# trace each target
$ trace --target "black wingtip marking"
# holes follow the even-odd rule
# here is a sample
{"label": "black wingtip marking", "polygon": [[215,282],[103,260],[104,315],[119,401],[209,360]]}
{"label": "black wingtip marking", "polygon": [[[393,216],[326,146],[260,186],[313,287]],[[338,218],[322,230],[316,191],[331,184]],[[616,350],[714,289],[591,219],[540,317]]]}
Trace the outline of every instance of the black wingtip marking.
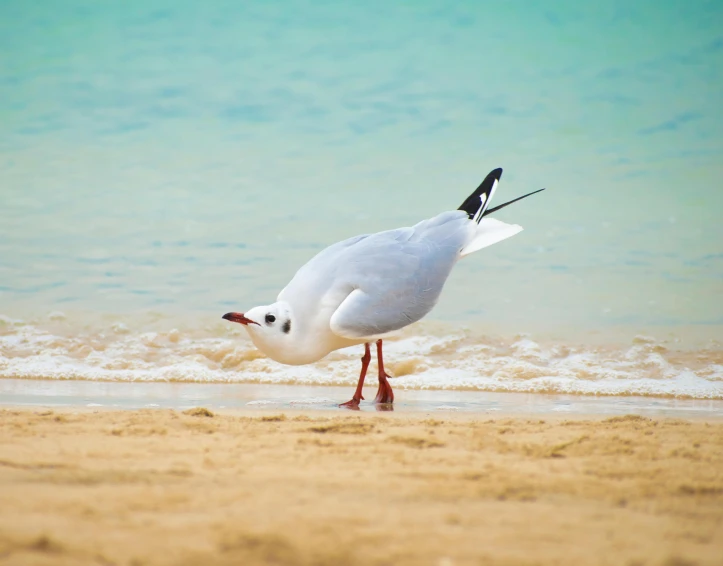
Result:
{"label": "black wingtip marking", "polygon": [[471,220],[479,213],[479,222],[484,214],[490,202],[491,192],[495,186],[495,182],[499,182],[503,172],[502,168],[497,168],[490,172],[475,191],[469,196],[458,209],[465,211]]}
{"label": "black wingtip marking", "polygon": [[522,199],[540,192],[547,189],[543,188],[524,195],[502,204],[490,209],[485,210],[481,216],[485,216],[501,209]]}

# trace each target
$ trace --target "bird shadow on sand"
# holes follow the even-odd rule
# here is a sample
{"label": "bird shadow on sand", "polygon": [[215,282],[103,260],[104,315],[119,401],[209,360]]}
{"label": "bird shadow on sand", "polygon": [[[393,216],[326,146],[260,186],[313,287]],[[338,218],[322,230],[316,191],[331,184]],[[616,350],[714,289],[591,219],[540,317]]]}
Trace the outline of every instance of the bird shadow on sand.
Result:
{"label": "bird shadow on sand", "polygon": [[[373,405],[374,409],[378,412],[391,412],[395,411],[393,403],[374,403]],[[351,405],[339,405],[339,408],[347,410],[356,411],[361,411],[362,409],[361,405],[357,404]],[[365,411],[369,407],[364,406]]]}

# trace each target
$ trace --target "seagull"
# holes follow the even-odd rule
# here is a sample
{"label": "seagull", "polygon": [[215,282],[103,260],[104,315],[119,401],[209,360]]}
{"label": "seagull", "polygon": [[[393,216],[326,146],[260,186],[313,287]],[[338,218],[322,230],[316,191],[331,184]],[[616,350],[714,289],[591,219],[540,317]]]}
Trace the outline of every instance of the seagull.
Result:
{"label": "seagull", "polygon": [[459,259],[481,249],[506,239],[522,231],[522,226],[504,223],[487,215],[545,189],[540,189],[489,209],[503,170],[499,168],[491,172],[457,210],[444,212],[411,226],[352,237],[327,247],[300,268],[272,305],[254,307],[244,313],[230,312],[223,315],[223,319],[244,325],[254,345],[271,359],[286,365],[303,365],[318,361],[337,349],[363,344],[364,348],[358,385],[351,400],[338,406],[358,410],[365,378],[371,359],[370,344],[375,342],[378,365],[378,390],[375,400],[376,404],[393,404],[394,396],[383,362],[383,338],[425,317],[436,304],[449,274]]}

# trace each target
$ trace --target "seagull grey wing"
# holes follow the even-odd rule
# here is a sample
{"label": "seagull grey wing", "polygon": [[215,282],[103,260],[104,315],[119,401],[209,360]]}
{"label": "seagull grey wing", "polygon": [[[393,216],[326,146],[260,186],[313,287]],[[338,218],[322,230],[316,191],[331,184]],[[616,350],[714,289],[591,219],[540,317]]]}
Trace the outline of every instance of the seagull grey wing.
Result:
{"label": "seagull grey wing", "polygon": [[454,211],[440,214],[413,227],[374,234],[350,248],[338,258],[338,278],[334,286],[346,296],[330,319],[330,328],[336,334],[349,339],[369,338],[395,331],[421,319],[432,310],[452,269],[474,230],[474,225],[463,212]]}

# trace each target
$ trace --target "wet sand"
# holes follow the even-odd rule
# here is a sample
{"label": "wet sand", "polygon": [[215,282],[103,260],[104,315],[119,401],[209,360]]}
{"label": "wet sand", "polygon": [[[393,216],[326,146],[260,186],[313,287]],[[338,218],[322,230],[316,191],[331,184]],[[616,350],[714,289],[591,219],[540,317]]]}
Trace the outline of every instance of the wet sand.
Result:
{"label": "wet sand", "polygon": [[368,413],[347,414],[313,411],[222,413],[198,410],[81,411],[80,409],[0,409],[0,564],[121,564],[125,565],[258,564],[424,564],[444,566],[476,564],[720,565],[723,554],[723,424],[718,420],[651,419],[637,416],[597,417],[503,417],[475,414]]}

